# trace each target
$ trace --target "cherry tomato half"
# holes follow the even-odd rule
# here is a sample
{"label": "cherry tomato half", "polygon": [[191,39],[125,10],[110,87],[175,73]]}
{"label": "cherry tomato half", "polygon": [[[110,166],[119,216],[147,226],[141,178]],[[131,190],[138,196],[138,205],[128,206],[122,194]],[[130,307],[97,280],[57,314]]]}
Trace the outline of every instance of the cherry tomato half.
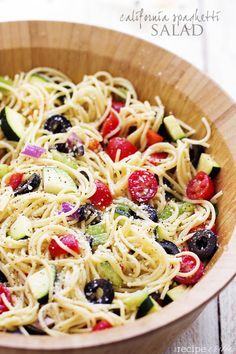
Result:
{"label": "cherry tomato half", "polygon": [[109,206],[112,202],[112,196],[110,191],[107,185],[102,182],[98,180],[95,181],[96,187],[96,192],[90,198],[91,203],[95,205],[97,208],[102,209]]}
{"label": "cherry tomato half", "polygon": [[214,186],[213,182],[209,176],[205,173],[205,172],[201,171],[196,174],[196,176],[188,183],[186,193],[188,198],[194,200],[202,199],[209,200],[213,197],[214,193]]}
{"label": "cherry tomato half", "polygon": [[[202,230],[206,229],[209,224],[209,221],[207,221],[197,226],[193,227],[190,231],[191,233],[194,232],[201,230]],[[214,224],[211,229],[216,235],[217,233],[216,225]]]}
{"label": "cherry tomato half", "polygon": [[[203,275],[204,273],[204,266],[202,262],[200,260],[200,265],[198,269],[193,275],[188,277],[177,276],[173,279],[179,283],[183,284],[190,285],[197,283]],[[181,257],[180,272],[187,273],[194,269],[196,265],[196,259],[189,255],[183,255]]]}
{"label": "cherry tomato half", "polygon": [[112,103],[112,108],[119,113],[121,109],[122,108],[126,105],[122,102],[121,101],[117,101],[113,100]]}
{"label": "cherry tomato half", "polygon": [[[101,134],[103,137],[103,138],[107,136],[109,134],[114,130],[116,129],[119,123],[119,121],[115,114],[112,112],[110,112],[110,113],[106,119],[105,120],[102,126],[101,130]],[[117,133],[118,135],[118,132]]]}
{"label": "cherry tomato half", "polygon": [[164,159],[168,157],[168,153],[164,152],[157,152],[152,154],[148,157],[148,161],[155,166],[156,166],[161,162],[158,160],[163,159]]}
{"label": "cherry tomato half", "polygon": [[[60,241],[66,246],[78,254],[80,253],[80,250],[78,242],[74,235],[66,235],[60,237]],[[61,255],[66,255],[67,253],[67,251],[60,247],[57,242],[53,239],[52,239],[50,243],[48,248],[50,253],[51,257],[55,258]]]}
{"label": "cherry tomato half", "polygon": [[105,150],[112,160],[115,161],[117,151],[120,150],[120,154],[119,161],[126,157],[127,157],[133,154],[137,151],[137,148],[125,138],[115,137],[110,140]]}
{"label": "cherry tomato half", "polygon": [[156,194],[158,189],[158,185],[157,181],[155,177],[151,172],[140,170],[134,172],[129,176],[128,183],[128,189],[130,194],[133,201],[138,202],[146,202],[153,198]]}
{"label": "cherry tomato half", "polygon": [[92,331],[97,331],[104,330],[110,328],[112,328],[112,325],[107,321],[106,320],[102,320],[102,321],[97,322],[92,329]]}
{"label": "cherry tomato half", "polygon": [[21,183],[23,179],[23,175],[24,177],[23,173],[15,173],[11,175],[9,182],[9,186],[11,186],[14,191]]}
{"label": "cherry tomato half", "polygon": [[164,138],[160,135],[154,131],[150,129],[147,132],[146,136],[147,138],[147,145],[150,146],[157,143],[162,142],[163,142]]}
{"label": "cherry tomato half", "polygon": [[12,298],[11,294],[9,290],[5,285],[1,284],[0,285],[0,313],[1,315],[4,311],[5,312],[9,311],[8,307],[5,305],[1,295],[4,294],[9,302],[12,304],[13,304]]}

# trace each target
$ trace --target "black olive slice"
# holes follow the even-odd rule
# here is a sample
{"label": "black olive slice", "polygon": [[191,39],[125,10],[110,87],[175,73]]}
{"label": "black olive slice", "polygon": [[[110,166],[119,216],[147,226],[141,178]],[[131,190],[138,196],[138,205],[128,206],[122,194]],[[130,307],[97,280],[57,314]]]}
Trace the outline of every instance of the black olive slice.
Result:
{"label": "black olive slice", "polygon": [[205,149],[203,146],[199,145],[191,145],[190,150],[189,148],[190,159],[192,163],[193,166],[196,167],[197,167],[197,166],[201,153],[204,153]]}
{"label": "black olive slice", "polygon": [[157,212],[155,208],[148,204],[141,204],[141,208],[144,212],[148,214],[149,219],[153,221],[154,222],[158,222],[158,217]]}
{"label": "black olive slice", "polygon": [[79,212],[79,221],[87,220],[91,218],[93,215],[93,218],[90,224],[93,225],[97,224],[97,223],[101,222],[102,216],[101,218],[101,214],[92,204],[88,203],[79,208],[77,212]]}
{"label": "black olive slice", "polygon": [[7,283],[8,281],[8,280],[5,274],[1,271],[0,272],[0,283]]}
{"label": "black olive slice", "polygon": [[64,116],[60,115],[54,115],[50,117],[49,117],[46,122],[44,126],[44,129],[49,131],[53,133],[54,134],[66,132],[68,129],[72,127],[72,126],[69,120],[67,120]]}
{"label": "black olive slice", "polygon": [[14,194],[15,196],[32,192],[39,187],[41,180],[40,176],[38,174],[34,173],[33,173],[28,180],[22,183],[14,192]]}
{"label": "black olive slice", "polygon": [[[102,279],[95,279],[86,284],[84,291],[85,293],[86,298],[91,302],[95,304],[111,304],[114,298],[114,290],[112,285],[108,280]],[[101,294],[98,293],[101,292]]]}
{"label": "black olive slice", "polygon": [[212,257],[215,252],[217,248],[217,237],[213,231],[207,229],[203,229],[196,232],[195,232],[191,239],[188,240],[187,243],[190,251],[194,252],[202,261],[206,260]]}
{"label": "black olive slice", "polygon": [[162,241],[158,243],[165,249],[165,250],[167,254],[175,255],[175,254],[179,253],[179,249],[177,247],[173,242],[169,241]]}

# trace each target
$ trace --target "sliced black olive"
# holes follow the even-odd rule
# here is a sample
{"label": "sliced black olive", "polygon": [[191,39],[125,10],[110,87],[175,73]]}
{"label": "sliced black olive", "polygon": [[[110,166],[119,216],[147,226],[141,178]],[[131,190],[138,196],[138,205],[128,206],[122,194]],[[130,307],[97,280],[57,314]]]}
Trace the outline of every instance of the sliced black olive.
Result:
{"label": "sliced black olive", "polygon": [[130,126],[128,130],[128,134],[126,135],[129,135],[136,131],[137,127],[135,126]]}
{"label": "sliced black olive", "polygon": [[201,153],[204,153],[205,149],[203,146],[199,145],[191,145],[189,150],[190,158],[191,161],[193,166],[196,167],[197,167],[197,166]]}
{"label": "sliced black olive", "polygon": [[97,224],[97,223],[101,222],[102,216],[101,218],[101,214],[92,204],[88,203],[80,207],[77,211],[78,213],[79,211],[79,221],[83,221],[83,220],[87,221],[89,219],[93,216],[93,218],[90,224],[93,225]]}
{"label": "sliced black olive", "polygon": [[33,173],[28,180],[22,183],[14,192],[14,194],[15,196],[32,192],[39,187],[41,180],[40,176],[38,174],[34,173]]}
{"label": "sliced black olive", "polygon": [[8,281],[8,280],[5,274],[1,271],[0,272],[0,283],[7,283]]}
{"label": "sliced black olive", "polygon": [[68,151],[70,152],[75,156],[73,157],[82,156],[83,156],[85,152],[84,147],[84,145],[82,144],[78,145],[76,145],[70,150]]}
{"label": "sliced black olive", "polygon": [[65,143],[57,143],[59,144],[55,144],[55,147],[57,151],[64,153],[69,153],[69,149],[67,144]]}
{"label": "sliced black olive", "polygon": [[179,249],[177,247],[173,242],[169,241],[162,241],[158,243],[163,247],[167,254],[175,255],[175,254],[179,253]]}
{"label": "sliced black olive", "polygon": [[217,248],[217,237],[213,231],[207,229],[203,229],[196,232],[195,232],[191,239],[188,240],[187,243],[190,251],[194,252],[202,261],[206,260],[212,257],[215,252]]}
{"label": "sliced black olive", "polygon": [[36,335],[46,335],[46,333],[39,327],[35,325],[27,325],[23,327],[27,330],[27,331],[29,334]]}
{"label": "sliced black olive", "polygon": [[91,302],[97,304],[111,304],[114,298],[114,290],[112,285],[108,280],[104,279],[95,279],[86,284],[84,290],[86,298]]}
{"label": "sliced black olive", "polygon": [[144,212],[148,214],[149,219],[153,221],[154,222],[158,222],[158,217],[157,212],[155,208],[148,204],[141,204],[141,208]]}
{"label": "sliced black olive", "polygon": [[44,126],[44,129],[49,131],[53,133],[54,134],[66,132],[68,129],[72,127],[72,126],[69,120],[67,120],[64,116],[60,115],[54,115],[47,119],[47,120]]}
{"label": "sliced black olive", "polygon": [[170,192],[165,192],[165,200],[167,201],[169,201],[175,198],[174,197]]}
{"label": "sliced black olive", "polygon": [[89,176],[88,175],[85,171],[80,171],[81,174],[88,180],[89,180]]}

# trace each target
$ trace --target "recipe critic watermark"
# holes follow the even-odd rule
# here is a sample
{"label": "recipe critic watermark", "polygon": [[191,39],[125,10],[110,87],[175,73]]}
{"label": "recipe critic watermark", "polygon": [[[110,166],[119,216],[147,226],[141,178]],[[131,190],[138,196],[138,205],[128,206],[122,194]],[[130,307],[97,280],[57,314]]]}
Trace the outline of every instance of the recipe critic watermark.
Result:
{"label": "recipe critic watermark", "polygon": [[208,22],[217,23],[220,19],[220,15],[221,11],[215,10],[209,10],[202,12],[197,8],[191,13],[175,12],[171,14],[163,10],[159,10],[154,13],[149,13],[144,10],[144,8],[137,10],[133,10],[129,13],[122,13],[120,16],[120,21],[128,23],[137,23],[139,30],[143,29],[144,24],[150,26],[150,32],[151,36],[200,36],[204,31],[204,24]]}
{"label": "recipe critic watermark", "polygon": [[209,346],[211,347],[203,346],[180,346],[174,347],[173,353],[192,353],[196,354],[201,353],[208,353],[213,354],[211,353],[216,353],[218,354],[219,352],[222,353],[235,353],[234,349],[230,346],[229,345],[225,345],[221,347],[217,346]]}

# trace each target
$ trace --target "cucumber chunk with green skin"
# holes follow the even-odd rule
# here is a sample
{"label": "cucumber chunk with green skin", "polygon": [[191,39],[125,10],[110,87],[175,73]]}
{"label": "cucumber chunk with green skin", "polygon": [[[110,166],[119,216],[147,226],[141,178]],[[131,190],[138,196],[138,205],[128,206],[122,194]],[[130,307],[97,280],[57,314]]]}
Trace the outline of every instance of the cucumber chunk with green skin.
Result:
{"label": "cucumber chunk with green skin", "polygon": [[115,209],[115,218],[121,215],[122,216],[131,217],[130,210],[131,209],[127,206],[122,204],[118,205],[117,206]]}
{"label": "cucumber chunk with green skin", "polygon": [[26,237],[30,237],[32,234],[32,225],[31,221],[27,217],[23,215],[19,215],[16,220],[11,226],[9,231],[8,236],[11,236],[14,240],[18,240],[22,239]]}
{"label": "cucumber chunk with green skin", "polygon": [[173,208],[171,205],[166,205],[165,207],[159,215],[159,219],[164,220],[169,219],[167,218],[171,217],[172,214],[174,209]]}
{"label": "cucumber chunk with green skin", "polygon": [[[3,77],[4,76],[0,76],[0,83],[1,83],[5,84],[9,86],[13,86],[13,81],[11,79]],[[9,90],[5,88],[1,87],[0,88],[0,92],[5,93],[7,93]]]}
{"label": "cucumber chunk with green skin", "polygon": [[157,302],[150,296],[148,296],[141,304],[139,308],[138,309],[136,316],[136,319],[143,317],[149,314],[153,313],[157,311],[161,308],[161,306],[157,304]]}
{"label": "cucumber chunk with green skin", "polygon": [[94,235],[92,237],[92,248],[94,249],[98,247],[100,245],[102,245],[106,243],[108,239],[108,234],[106,233],[102,233],[104,234],[100,234]]}
{"label": "cucumber chunk with green skin", "polygon": [[93,225],[89,225],[86,230],[86,234],[87,233],[92,236],[106,233],[106,224],[102,223],[100,223]]}
{"label": "cucumber chunk with green skin", "polygon": [[129,297],[128,297],[123,300],[125,304],[130,310],[134,310],[141,305],[142,302],[147,298],[148,294],[147,290],[145,289],[143,290],[139,290],[134,293],[130,294]]}
{"label": "cucumber chunk with green skin", "polygon": [[69,192],[76,192],[77,190],[76,184],[75,184],[73,180],[69,175],[68,173],[61,169],[56,167],[44,167],[43,170],[43,181],[44,191],[48,193],[57,194],[63,190],[65,190]]}
{"label": "cucumber chunk with green skin", "polygon": [[49,81],[44,77],[38,74],[33,74],[29,79],[29,83],[33,84],[37,84],[48,83]]}
{"label": "cucumber chunk with green skin", "polygon": [[1,164],[0,162],[0,178],[1,178],[6,175],[9,171],[10,169],[8,165],[6,164]]}
{"label": "cucumber chunk with green skin", "polygon": [[76,160],[76,159],[69,155],[65,153],[62,153],[56,150],[52,150],[52,155],[53,159],[62,163],[74,169],[77,169],[78,167]]}
{"label": "cucumber chunk with green skin", "polygon": [[12,109],[8,107],[4,107],[6,108],[3,108],[0,114],[1,128],[5,137],[9,140],[14,141],[19,141],[20,139],[23,135],[25,131],[25,118],[19,113]]}
{"label": "cucumber chunk with green skin", "polygon": [[192,204],[188,202],[182,202],[184,203],[179,203],[179,215],[181,215],[186,212],[190,213],[194,213],[195,208],[194,204]]}
{"label": "cucumber chunk with green skin", "polygon": [[197,167],[197,171],[202,171],[209,175],[212,178],[214,178],[219,172],[221,168],[217,162],[211,157],[211,155],[204,153],[202,153],[200,157],[199,162]]}
{"label": "cucumber chunk with green skin", "polygon": [[182,294],[189,288],[185,285],[181,284],[182,285],[179,285],[175,287],[168,291],[166,295],[168,299],[169,298],[172,301],[174,301],[178,299],[178,298],[182,296]]}
{"label": "cucumber chunk with green skin", "polygon": [[[49,292],[50,286],[50,277],[48,273],[47,269],[44,268],[39,271],[33,274],[28,277],[28,283],[31,291],[35,299],[39,301],[47,296]],[[56,267],[51,265],[51,277],[54,283],[56,275]]]}
{"label": "cucumber chunk with green skin", "polygon": [[101,278],[103,278],[110,281],[113,285],[115,288],[119,288],[122,286],[123,282],[122,278],[115,272],[111,265],[108,261],[104,261],[106,262],[99,263],[97,267]]}
{"label": "cucumber chunk with green skin", "polygon": [[156,228],[156,237],[158,241],[162,241],[166,239],[167,238],[168,240],[168,234],[163,226],[159,225]]}
{"label": "cucumber chunk with green skin", "polygon": [[176,140],[184,138],[186,136],[179,123],[176,118],[172,115],[169,116],[164,118],[164,124],[166,128],[167,131],[173,140],[176,141]]}

